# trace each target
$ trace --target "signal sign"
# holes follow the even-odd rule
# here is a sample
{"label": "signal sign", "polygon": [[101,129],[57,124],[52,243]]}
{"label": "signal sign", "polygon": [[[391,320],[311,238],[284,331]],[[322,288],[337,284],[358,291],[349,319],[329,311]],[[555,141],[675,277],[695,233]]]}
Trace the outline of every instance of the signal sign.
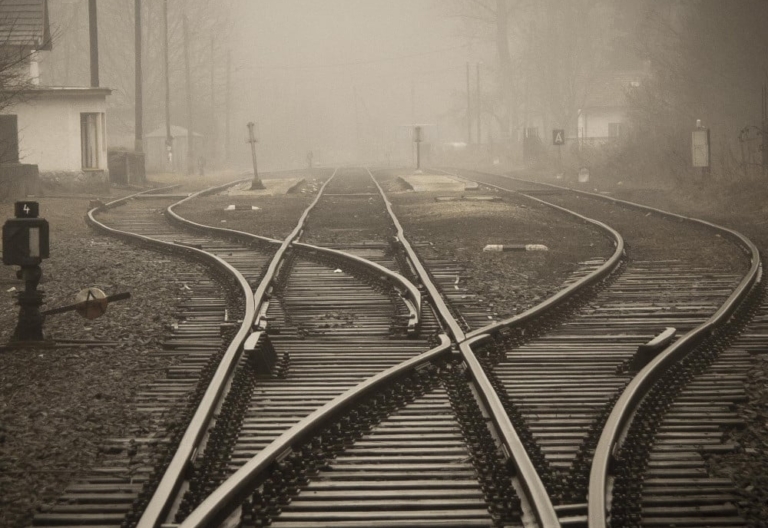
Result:
{"label": "signal sign", "polygon": [[16,218],[37,218],[39,215],[39,203],[35,201],[17,201],[14,205],[14,212]]}
{"label": "signal sign", "polygon": [[565,133],[564,129],[553,129],[553,145],[559,146],[564,144],[565,142]]}
{"label": "signal sign", "polygon": [[40,264],[41,260],[49,257],[49,228],[48,223],[45,219],[33,218],[16,218],[7,220],[2,228],[2,239],[3,243],[2,262],[7,265],[36,266]]}

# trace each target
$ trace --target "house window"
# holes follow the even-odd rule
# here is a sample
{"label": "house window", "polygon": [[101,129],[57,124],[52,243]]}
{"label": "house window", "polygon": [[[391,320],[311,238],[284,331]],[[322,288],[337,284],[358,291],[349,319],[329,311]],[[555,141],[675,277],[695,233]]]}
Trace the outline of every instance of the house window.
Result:
{"label": "house window", "polygon": [[609,137],[620,137],[622,134],[622,123],[609,123],[608,126],[608,133]]}
{"label": "house window", "polygon": [[81,137],[82,169],[100,169],[102,165],[102,153],[105,143],[105,132],[104,113],[81,113]]}

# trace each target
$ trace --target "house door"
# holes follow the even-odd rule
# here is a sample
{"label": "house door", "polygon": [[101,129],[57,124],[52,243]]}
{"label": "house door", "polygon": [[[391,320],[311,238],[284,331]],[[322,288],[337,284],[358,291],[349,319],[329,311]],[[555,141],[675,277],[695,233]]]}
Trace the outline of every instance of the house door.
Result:
{"label": "house door", "polygon": [[19,163],[19,158],[18,125],[16,115],[0,115],[0,163]]}
{"label": "house door", "polygon": [[105,128],[104,117],[104,113],[81,113],[81,131],[82,169],[102,169],[106,160],[102,160],[102,153],[104,149],[105,140],[104,133]]}

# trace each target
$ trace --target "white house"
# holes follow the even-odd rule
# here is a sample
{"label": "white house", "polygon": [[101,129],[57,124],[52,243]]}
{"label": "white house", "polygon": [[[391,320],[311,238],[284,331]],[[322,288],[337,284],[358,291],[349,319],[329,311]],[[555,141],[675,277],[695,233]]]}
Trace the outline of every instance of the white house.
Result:
{"label": "white house", "polygon": [[41,173],[61,172],[68,173],[87,173],[94,172],[93,176],[105,180],[107,173],[106,106],[106,97],[111,91],[106,88],[68,87],[38,87],[24,91],[24,101],[3,110],[4,119],[15,117],[18,137],[19,161],[23,163],[37,164]]}
{"label": "white house", "polygon": [[[168,154],[166,130],[163,126],[144,136],[144,150],[146,157],[146,169],[150,172],[186,172],[188,167],[188,132],[186,128],[175,125],[171,125],[171,136],[172,156],[170,160]],[[194,131],[193,136],[193,152],[205,152],[205,137]],[[197,168],[199,160],[193,160],[193,166]]]}
{"label": "white house", "polygon": [[0,49],[5,57],[14,53],[21,58],[28,77],[25,85],[13,89],[14,95],[9,104],[0,110],[0,144],[5,145],[0,162],[7,163],[33,164],[38,166],[41,178],[54,177],[86,183],[106,183],[108,179],[106,121],[106,98],[111,92],[109,88],[93,87],[60,87],[39,85],[38,55],[51,49],[47,0],[15,0],[11,2],[0,0]]}
{"label": "white house", "polygon": [[600,143],[612,140],[621,136],[623,127],[627,119],[627,111],[628,105],[627,92],[639,86],[646,73],[639,71],[626,71],[624,72],[607,72],[598,78],[587,93],[583,107],[579,111],[577,127],[580,142]]}

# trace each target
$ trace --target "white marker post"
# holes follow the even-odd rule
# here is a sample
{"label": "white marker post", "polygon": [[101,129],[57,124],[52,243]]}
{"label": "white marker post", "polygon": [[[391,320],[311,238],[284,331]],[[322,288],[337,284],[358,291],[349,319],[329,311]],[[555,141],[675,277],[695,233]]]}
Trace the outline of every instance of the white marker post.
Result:
{"label": "white marker post", "polygon": [[541,244],[513,244],[509,245],[489,244],[483,248],[483,252],[497,252],[520,251],[548,251],[548,246]]}

